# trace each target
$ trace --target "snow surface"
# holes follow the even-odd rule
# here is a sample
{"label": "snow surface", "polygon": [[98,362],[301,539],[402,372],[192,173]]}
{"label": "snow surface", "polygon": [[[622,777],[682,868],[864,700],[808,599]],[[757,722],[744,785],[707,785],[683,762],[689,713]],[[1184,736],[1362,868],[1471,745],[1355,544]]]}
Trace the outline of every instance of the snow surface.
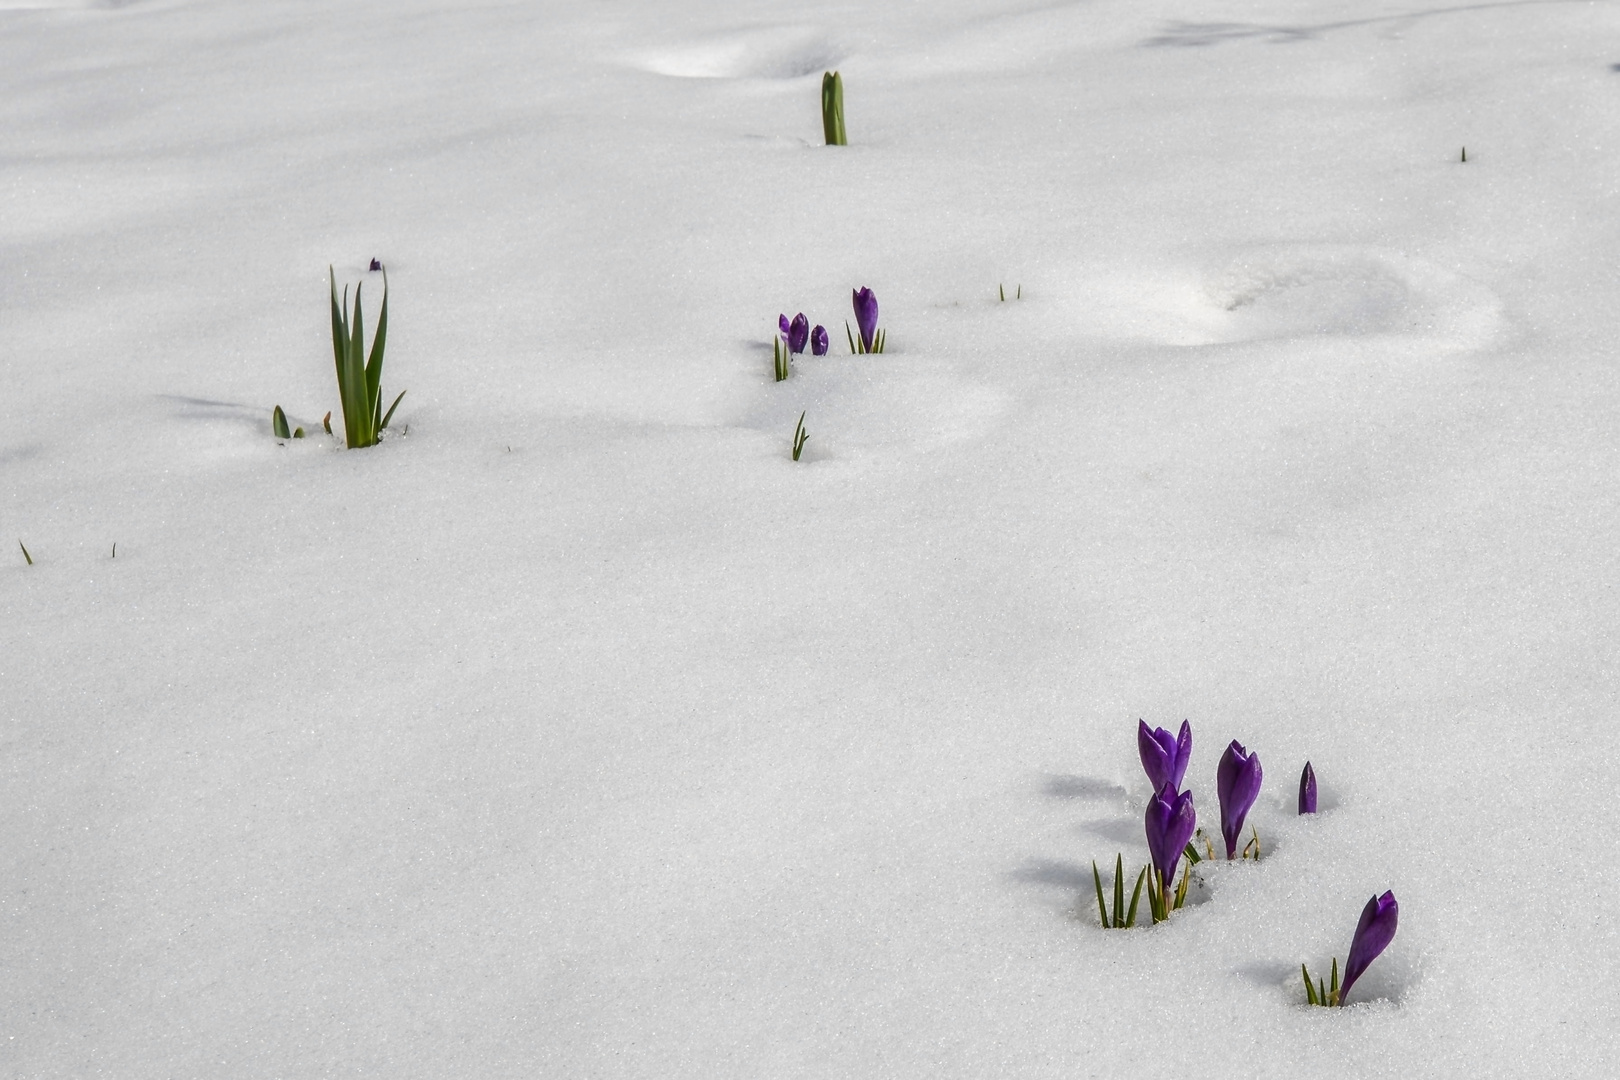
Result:
{"label": "snow surface", "polygon": [[[1620,1040],[1620,873],[1613,858],[1620,437],[1615,294],[1620,245],[1620,5],[1559,0],[1413,5],[1344,0],[832,3],[203,0],[0,2],[0,544],[27,544],[0,563],[0,1073],[18,1077],[1572,1077],[1612,1075]],[[1211,867],[1197,903],[1153,930],[1097,928],[1089,864],[1145,859],[1135,723],[1194,726],[1191,787],[1210,826],[1219,749],[1237,737],[1265,762],[1259,865]],[[311,430],[336,402],[325,272],[380,293],[377,256],[393,287],[385,392],[410,391],[378,449],[272,438],[273,404]],[[1297,965],[1344,957],[1362,903],[1388,888],[1401,900],[1401,931],[1342,1012],[1304,1007]],[[772,383],[769,344],[778,313],[803,311],[833,331],[834,353]],[[841,326],[856,285],[878,294],[890,352],[849,357]],[[820,147],[819,74],[842,70],[851,146]],[[1291,816],[1304,760],[1320,775],[1324,814]],[[811,439],[797,465],[788,447],[801,410]]]}

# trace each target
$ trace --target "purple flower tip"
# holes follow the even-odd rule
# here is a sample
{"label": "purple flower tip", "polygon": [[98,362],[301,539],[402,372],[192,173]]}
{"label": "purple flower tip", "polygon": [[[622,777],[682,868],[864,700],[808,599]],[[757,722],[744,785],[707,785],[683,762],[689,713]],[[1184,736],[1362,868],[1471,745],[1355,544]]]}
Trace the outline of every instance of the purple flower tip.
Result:
{"label": "purple flower tip", "polygon": [[1248,753],[1241,744],[1234,740],[1225,751],[1218,765],[1217,776],[1217,792],[1220,805],[1222,834],[1225,840],[1228,860],[1235,857],[1237,845],[1247,814],[1257,798],[1262,782],[1262,770],[1258,755]]}
{"label": "purple flower tip", "polygon": [[862,287],[852,292],[854,312],[863,349],[867,351],[872,350],[878,319],[878,304],[874,295],[868,287]]}
{"label": "purple flower tip", "polygon": [[1387,891],[1381,896],[1375,896],[1369,900],[1362,912],[1352,940],[1338,999],[1341,1005],[1346,1001],[1352,985],[1391,942],[1397,930],[1399,910],[1393,892]]}
{"label": "purple flower tip", "polygon": [[822,325],[816,325],[811,332],[810,341],[813,355],[822,356],[828,352],[829,344],[828,333]]}
{"label": "purple flower tip", "polygon": [[1176,790],[1180,789],[1190,757],[1191,744],[1190,724],[1185,719],[1177,736],[1162,728],[1148,729],[1144,721],[1139,720],[1138,742],[1140,760],[1155,792],[1168,783]]}
{"label": "purple flower tip", "polygon": [[809,325],[806,316],[801,312],[795,316],[790,325],[788,332],[788,345],[790,354],[802,353],[807,343],[809,336]]}
{"label": "purple flower tip", "polygon": [[1145,830],[1153,866],[1167,885],[1173,882],[1177,864],[1196,828],[1196,815],[1191,792],[1177,793],[1173,786],[1165,783],[1148,803],[1145,819]]}
{"label": "purple flower tip", "polygon": [[779,327],[781,335],[786,339],[790,331],[790,322],[788,318],[785,314],[779,314]]}
{"label": "purple flower tip", "polygon": [[382,265],[377,258],[371,258],[369,266],[369,271],[378,271],[382,270]]}
{"label": "purple flower tip", "polygon": [[1307,762],[1304,767],[1300,781],[1298,804],[1298,814],[1303,815],[1316,813],[1318,804],[1317,793],[1317,782],[1311,763]]}

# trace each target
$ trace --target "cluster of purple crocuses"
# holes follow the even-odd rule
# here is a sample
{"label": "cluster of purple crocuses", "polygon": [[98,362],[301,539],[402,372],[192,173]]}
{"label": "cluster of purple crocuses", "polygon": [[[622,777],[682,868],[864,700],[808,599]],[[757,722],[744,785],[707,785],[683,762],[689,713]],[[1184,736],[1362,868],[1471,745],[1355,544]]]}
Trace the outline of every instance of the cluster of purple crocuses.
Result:
{"label": "cluster of purple crocuses", "polygon": [[[1139,720],[1138,745],[1141,762],[1154,791],[1145,813],[1145,829],[1151,864],[1147,871],[1150,903],[1154,922],[1162,921],[1185,900],[1191,865],[1201,860],[1192,841],[1198,825],[1191,791],[1181,791],[1192,748],[1192,732],[1186,720],[1175,735],[1163,728],[1151,728]],[[1308,971],[1302,967],[1310,1004],[1343,1005],[1351,987],[1394,937],[1398,922],[1398,903],[1389,891],[1373,897],[1365,907],[1354,933],[1342,983],[1334,960],[1332,984],[1312,985]],[[1248,815],[1261,789],[1263,773],[1259,757],[1234,739],[1224,751],[1217,767],[1217,794],[1220,806],[1221,830],[1228,861],[1239,857],[1238,845]],[[1298,814],[1317,813],[1317,781],[1312,765],[1307,761],[1299,779]],[[1241,858],[1260,858],[1259,835],[1251,828],[1252,839],[1243,847]],[[1177,866],[1184,855],[1189,863],[1178,886],[1175,881]],[[1127,925],[1116,919],[1112,925]]]}
{"label": "cluster of purple crocuses", "polygon": [[[792,359],[803,353],[807,344],[814,356],[823,356],[829,351],[829,336],[822,325],[811,326],[805,314],[800,312],[791,319],[784,313],[779,315],[780,339],[773,342],[773,355],[777,382],[785,379]],[[884,352],[884,332],[877,327],[878,305],[875,296],[868,287],[852,290],[852,300],[859,337],[850,332],[846,321],[846,330],[852,354],[879,353]]]}
{"label": "cluster of purple crocuses", "polygon": [[810,345],[813,355],[819,356],[827,354],[829,343],[828,334],[821,324],[811,328],[806,316],[801,312],[791,320],[784,314],[779,315],[779,326],[782,337],[786,343],[790,355],[802,354],[807,343]]}

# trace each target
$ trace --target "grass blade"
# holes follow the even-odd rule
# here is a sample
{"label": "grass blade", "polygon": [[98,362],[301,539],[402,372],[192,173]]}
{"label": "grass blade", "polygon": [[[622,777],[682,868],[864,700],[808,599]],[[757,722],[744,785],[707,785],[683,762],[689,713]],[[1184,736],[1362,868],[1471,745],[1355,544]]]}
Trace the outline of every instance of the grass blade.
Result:
{"label": "grass blade", "polygon": [[369,359],[366,365],[366,374],[368,398],[373,402],[374,431],[379,432],[385,425],[376,423],[376,418],[380,413],[380,385],[387,331],[387,314],[388,308],[387,277],[385,269],[383,273],[384,295],[378,317],[378,323]]}
{"label": "grass blade", "polygon": [[1321,1004],[1318,998],[1316,990],[1310,978],[1306,965],[1302,962],[1301,967],[1301,971],[1307,994],[1307,998],[1308,1004],[1313,1006]]}
{"label": "grass blade", "polygon": [[1123,924],[1124,908],[1123,865],[1122,856],[1117,854],[1113,896],[1113,919],[1115,928]]}
{"label": "grass blade", "polygon": [[405,395],[407,391],[401,391],[392,404],[383,418],[378,429],[379,432],[387,427],[395,410],[402,399]]}
{"label": "grass blade", "polygon": [[1094,883],[1099,910],[1102,928],[1110,928],[1104,893],[1096,863],[1093,860]]}
{"label": "grass blade", "polygon": [[1130,928],[1134,927],[1137,915],[1139,901],[1147,874],[1147,869],[1145,866],[1140,872],[1133,891],[1126,918],[1125,927]]}
{"label": "grass blade", "polygon": [[27,565],[32,566],[34,563],[28,550],[19,538],[19,546],[24,554]]}

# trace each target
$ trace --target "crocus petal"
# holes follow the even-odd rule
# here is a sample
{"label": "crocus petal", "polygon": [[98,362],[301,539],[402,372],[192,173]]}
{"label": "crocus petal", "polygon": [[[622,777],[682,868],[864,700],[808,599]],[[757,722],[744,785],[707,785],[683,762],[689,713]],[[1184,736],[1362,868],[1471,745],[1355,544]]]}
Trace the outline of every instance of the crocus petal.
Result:
{"label": "crocus petal", "polygon": [[373,258],[370,260],[369,269],[371,271],[379,271],[382,269],[382,265],[377,258]]}
{"label": "crocus petal", "polygon": [[1226,846],[1228,860],[1235,857],[1237,845],[1247,814],[1257,798],[1262,783],[1262,771],[1258,755],[1248,753],[1241,744],[1234,740],[1223,755],[1217,769],[1217,790],[1220,806],[1222,831]]}
{"label": "crocus petal", "polygon": [[1399,909],[1392,892],[1387,891],[1381,896],[1373,896],[1363,909],[1352,940],[1338,999],[1341,1004],[1346,1001],[1352,985],[1391,942],[1397,930]]}
{"label": "crocus petal", "polygon": [[1145,817],[1145,829],[1152,863],[1166,883],[1173,881],[1177,864],[1196,827],[1196,815],[1191,792],[1177,793],[1171,785],[1162,786],[1148,805]]}
{"label": "crocus petal", "polygon": [[810,342],[813,355],[820,356],[824,355],[828,352],[829,342],[827,331],[823,326],[817,324],[811,332]]}
{"label": "crocus petal", "polygon": [[1298,811],[1300,815],[1317,813],[1317,782],[1311,763],[1307,762],[1304,767],[1301,777],[1299,790]]}
{"label": "crocus petal", "polygon": [[1144,721],[1139,721],[1138,742],[1141,762],[1155,792],[1167,783],[1179,791],[1191,752],[1191,735],[1189,723],[1184,721],[1179,736],[1173,736],[1164,728],[1148,729]]}
{"label": "crocus petal", "polygon": [[872,348],[878,320],[878,304],[875,297],[869,288],[863,287],[852,292],[854,312],[863,348],[869,352]]}
{"label": "crocus petal", "polygon": [[786,338],[790,331],[790,320],[785,314],[779,314],[779,327],[781,335]]}
{"label": "crocus petal", "polygon": [[802,353],[809,338],[809,325],[806,316],[801,312],[795,316],[791,322],[788,334],[789,353]]}

